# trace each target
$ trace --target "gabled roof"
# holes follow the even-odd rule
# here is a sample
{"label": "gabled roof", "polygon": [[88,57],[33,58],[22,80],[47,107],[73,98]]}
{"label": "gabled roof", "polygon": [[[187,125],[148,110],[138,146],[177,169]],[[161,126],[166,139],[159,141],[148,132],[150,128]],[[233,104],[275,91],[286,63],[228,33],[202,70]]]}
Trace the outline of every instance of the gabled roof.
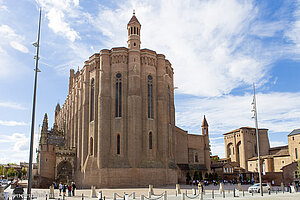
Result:
{"label": "gabled roof", "polygon": [[300,129],[295,129],[287,136],[291,136],[300,134]]}
{"label": "gabled roof", "polygon": [[130,24],[136,22],[139,24],[140,24],[138,20],[135,15],[133,15],[128,24]]}

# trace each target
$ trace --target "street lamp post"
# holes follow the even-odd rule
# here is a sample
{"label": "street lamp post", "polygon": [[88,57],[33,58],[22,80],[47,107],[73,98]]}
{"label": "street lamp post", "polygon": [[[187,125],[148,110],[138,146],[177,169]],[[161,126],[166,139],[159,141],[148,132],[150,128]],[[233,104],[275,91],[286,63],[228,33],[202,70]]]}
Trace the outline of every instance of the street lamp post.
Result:
{"label": "street lamp post", "polygon": [[261,174],[261,170],[260,155],[259,134],[258,128],[257,115],[256,101],[255,90],[255,85],[253,82],[253,92],[254,92],[252,105],[253,105],[252,113],[253,112],[254,112],[254,116],[253,117],[255,120],[256,135],[257,145],[257,149],[258,165],[259,180],[260,184],[260,192],[261,196],[263,196],[262,179]]}
{"label": "street lamp post", "polygon": [[40,11],[39,19],[38,36],[38,40],[33,45],[37,48],[36,53],[35,60],[36,58],[35,75],[34,87],[33,102],[32,114],[31,129],[30,150],[29,161],[28,183],[27,192],[27,200],[29,200],[31,199],[31,195],[32,175],[32,162],[33,152],[34,134],[35,115],[36,93],[37,83],[37,74],[39,71],[38,67],[39,55],[39,49],[40,35],[41,17],[41,8]]}

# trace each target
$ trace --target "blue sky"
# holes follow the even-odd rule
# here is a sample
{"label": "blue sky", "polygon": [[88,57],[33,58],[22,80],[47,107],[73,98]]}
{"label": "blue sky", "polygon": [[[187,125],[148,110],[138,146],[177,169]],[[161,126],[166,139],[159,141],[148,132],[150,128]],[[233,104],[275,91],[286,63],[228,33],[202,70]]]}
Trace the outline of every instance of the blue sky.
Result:
{"label": "blue sky", "polygon": [[126,47],[127,35],[126,26],[132,15],[132,10],[136,9],[136,15],[142,25],[141,35],[142,47],[152,49],[159,53],[165,54],[172,64],[175,74],[175,84],[178,88],[175,92],[176,122],[178,126],[195,134],[199,133],[204,114],[210,126],[210,139],[213,153],[224,157],[223,134],[242,126],[254,126],[254,122],[251,118],[252,82],[257,84],[257,99],[259,127],[268,128],[271,146],[287,144],[287,134],[296,128],[300,128],[300,86],[299,82],[300,68],[300,2],[295,0],[258,1],[250,0],[217,0],[213,1],[203,0],[195,1],[163,0],[126,0],[122,1],[112,0],[0,0],[0,151],[0,163],[28,161],[28,155],[34,74],[34,61],[35,49],[31,44],[37,40],[37,31],[39,8],[43,8],[40,53],[40,71],[38,79],[35,147],[37,144],[38,127],[42,122],[44,113],[48,113],[50,126],[53,122],[54,110],[57,103],[63,104],[68,91],[68,73],[71,68],[81,69],[85,60],[102,49],[122,46]]}

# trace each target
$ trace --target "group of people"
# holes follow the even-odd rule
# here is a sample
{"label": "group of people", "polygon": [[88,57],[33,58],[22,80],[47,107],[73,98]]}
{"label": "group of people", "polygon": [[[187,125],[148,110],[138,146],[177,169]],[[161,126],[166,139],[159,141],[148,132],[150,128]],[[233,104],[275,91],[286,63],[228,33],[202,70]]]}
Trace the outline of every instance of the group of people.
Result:
{"label": "group of people", "polygon": [[59,186],[59,196],[61,196],[63,192],[63,197],[64,196],[66,196],[66,191],[68,191],[68,196],[75,196],[75,192],[76,186],[74,182],[70,183],[72,184],[66,184],[68,185],[60,183]]}

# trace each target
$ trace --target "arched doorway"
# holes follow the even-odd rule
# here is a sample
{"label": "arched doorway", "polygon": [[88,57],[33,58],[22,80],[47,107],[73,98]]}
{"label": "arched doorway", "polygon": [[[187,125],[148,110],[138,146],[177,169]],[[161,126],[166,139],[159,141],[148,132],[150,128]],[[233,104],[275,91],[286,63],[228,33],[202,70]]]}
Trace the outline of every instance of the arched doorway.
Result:
{"label": "arched doorway", "polygon": [[59,163],[57,167],[57,180],[58,182],[67,183],[72,179],[72,166],[70,162],[68,161],[63,161]]}

